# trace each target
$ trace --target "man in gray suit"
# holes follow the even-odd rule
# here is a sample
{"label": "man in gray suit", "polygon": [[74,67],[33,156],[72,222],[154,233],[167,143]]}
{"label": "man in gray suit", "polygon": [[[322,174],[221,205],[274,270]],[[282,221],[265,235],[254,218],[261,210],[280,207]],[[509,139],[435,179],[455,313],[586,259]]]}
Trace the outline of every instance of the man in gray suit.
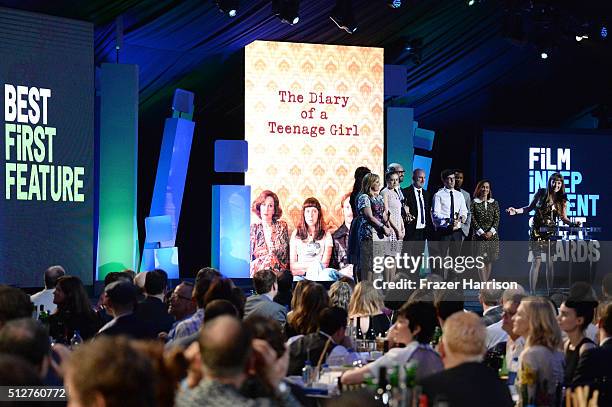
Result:
{"label": "man in gray suit", "polygon": [[251,315],[259,315],[271,318],[279,322],[283,327],[286,321],[287,312],[284,306],[274,302],[274,298],[278,291],[277,277],[273,271],[268,269],[264,269],[256,272],[253,277],[253,282],[254,288],[257,294],[248,297],[245,306],[244,318],[246,319]]}

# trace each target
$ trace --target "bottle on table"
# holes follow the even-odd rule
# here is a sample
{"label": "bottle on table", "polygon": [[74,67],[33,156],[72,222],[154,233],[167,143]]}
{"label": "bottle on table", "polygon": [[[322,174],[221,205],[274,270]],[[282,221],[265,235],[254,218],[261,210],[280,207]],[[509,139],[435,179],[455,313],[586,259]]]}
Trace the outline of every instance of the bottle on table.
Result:
{"label": "bottle on table", "polygon": [[302,378],[304,385],[304,386],[309,387],[312,385],[313,381],[314,372],[314,368],[311,361],[309,360],[305,361],[305,365],[302,370]]}
{"label": "bottle on table", "polygon": [[73,335],[70,341],[70,345],[71,349],[74,349],[84,342],[81,336],[80,335],[79,330],[75,330]]}
{"label": "bottle on table", "polygon": [[38,319],[42,324],[47,325],[48,323],[48,321],[49,315],[47,311],[45,311],[44,304],[41,304],[39,308]]}

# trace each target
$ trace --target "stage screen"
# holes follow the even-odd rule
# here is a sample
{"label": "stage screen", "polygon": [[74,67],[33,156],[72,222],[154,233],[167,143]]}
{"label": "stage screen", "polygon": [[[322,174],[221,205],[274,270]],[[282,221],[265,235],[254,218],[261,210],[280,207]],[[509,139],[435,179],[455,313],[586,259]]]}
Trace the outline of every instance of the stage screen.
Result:
{"label": "stage screen", "polygon": [[592,234],[591,238],[599,240],[608,240],[612,231],[612,220],[608,214],[612,211],[609,176],[604,169],[612,151],[612,133],[605,134],[594,131],[518,131],[486,130],[483,136],[482,150],[483,178],[490,180],[492,184],[493,198],[498,201],[502,210],[499,233],[502,240],[528,241],[530,215],[519,215],[512,217],[505,213],[506,208],[513,206],[517,208],[527,206],[537,190],[546,187],[549,176],[555,172],[560,172],[564,178],[566,192],[568,199],[568,217],[584,222],[584,226],[601,227],[603,232]]}
{"label": "stage screen", "polygon": [[[327,264],[331,236],[345,221],[341,198],[352,190],[355,168],[366,166],[383,177],[384,127],[384,112],[383,49],[329,45],[257,41],[247,46],[245,52],[245,137],[248,143],[249,164],[244,183],[251,186],[251,204],[267,189],[277,196],[282,215],[269,234],[260,226],[262,219],[253,211],[251,219],[251,272],[264,267],[283,268],[290,263],[291,253],[285,252],[290,246],[298,255],[302,271],[308,262],[309,273],[306,277],[312,279],[325,279],[327,274],[323,269],[334,265],[333,261]],[[303,204],[307,198],[316,198],[307,204],[316,209],[320,205],[323,222],[318,239],[291,237],[303,218]],[[313,209],[307,209],[310,222]]]}
{"label": "stage screen", "polygon": [[94,140],[93,126],[94,97],[93,26],[88,23],[0,8],[0,84],[2,91],[0,109],[2,113],[3,147],[0,154],[0,164],[2,168],[0,210],[0,283],[31,287],[43,285],[43,272],[48,266],[58,264],[64,266],[68,274],[79,276],[85,284],[91,284],[93,264]]}

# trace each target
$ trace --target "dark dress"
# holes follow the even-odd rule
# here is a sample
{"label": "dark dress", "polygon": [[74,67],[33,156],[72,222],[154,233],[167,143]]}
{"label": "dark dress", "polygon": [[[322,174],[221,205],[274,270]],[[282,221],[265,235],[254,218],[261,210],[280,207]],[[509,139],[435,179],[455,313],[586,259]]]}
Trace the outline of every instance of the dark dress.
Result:
{"label": "dark dress", "polygon": [[585,343],[589,343],[594,344],[592,340],[586,337],[579,342],[573,351],[569,349],[569,343],[566,347],[565,352],[565,359],[564,382],[567,385],[571,385],[577,368],[580,357],[580,349]]}
{"label": "dark dress", "polygon": [[[369,340],[373,340],[377,337],[381,336],[385,336],[391,324],[389,319],[385,313],[367,317],[356,317],[351,319],[351,324],[356,324],[357,330],[357,339]],[[361,331],[360,326],[361,318],[369,318],[369,325],[368,329],[365,333]]]}
{"label": "dark dress", "polygon": [[[499,237],[498,233],[500,214],[500,210],[497,201],[490,199],[485,201],[475,198],[471,204],[471,209],[472,217],[471,224],[473,231],[473,237],[475,249],[475,256],[479,256],[484,257],[484,263],[490,263],[496,261],[499,256]],[[495,232],[490,240],[485,240],[483,235],[478,233],[491,231],[493,229]]]}
{"label": "dark dress", "polygon": [[93,311],[89,315],[83,314],[75,314],[69,311],[57,309],[59,310],[49,317],[49,334],[56,342],[64,344],[69,344],[72,337],[78,329],[79,335],[85,340],[92,338],[100,328],[102,324]]}
{"label": "dark dress", "polygon": [[[547,192],[545,188],[540,188],[534,197],[535,202],[535,214],[533,218],[533,224],[530,232],[531,250],[537,253],[545,253],[548,249],[548,243],[554,234],[552,231],[541,231],[541,227],[552,227],[556,226],[559,215],[552,204],[551,206],[547,201]],[[567,196],[566,194],[562,197],[562,201],[567,201]]]}

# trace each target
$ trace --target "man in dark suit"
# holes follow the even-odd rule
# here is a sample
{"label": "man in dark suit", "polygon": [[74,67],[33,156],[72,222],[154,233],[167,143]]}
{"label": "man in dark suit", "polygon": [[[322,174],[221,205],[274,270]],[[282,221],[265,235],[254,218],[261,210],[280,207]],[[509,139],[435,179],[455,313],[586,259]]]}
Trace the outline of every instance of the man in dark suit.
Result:
{"label": "man in dark suit", "polygon": [[500,321],[502,318],[503,309],[500,303],[503,291],[502,290],[486,289],[482,288],[479,292],[478,299],[483,309],[483,321],[487,327]]}
{"label": "man in dark suit", "polygon": [[138,293],[138,289],[132,282],[124,280],[119,280],[108,285],[105,289],[104,305],[113,319],[101,328],[95,336],[106,335],[114,336],[123,335],[131,337],[135,339],[153,339],[157,338],[157,333],[152,325],[138,317],[134,312],[136,302]]}
{"label": "man in dark suit", "polygon": [[409,213],[415,219],[408,222],[405,217],[405,235],[404,239],[407,243],[409,254],[416,256],[421,255],[424,250],[424,243],[426,239],[431,239],[433,228],[431,216],[431,196],[424,188],[426,177],[425,170],[416,168],[413,172],[412,178],[413,182],[410,186],[402,190],[404,201],[404,205]]}
{"label": "man in dark suit", "polygon": [[144,287],[145,299],[139,302],[136,311],[138,317],[152,325],[157,333],[164,332],[169,332],[174,322],[173,316],[168,313],[168,309],[165,303],[163,302],[167,281],[164,274],[159,270],[154,270],[146,273]]}
{"label": "man in dark suit", "polygon": [[599,309],[600,318],[598,322],[599,340],[599,347],[585,351],[580,358],[573,380],[572,385],[589,385],[591,390],[598,389],[600,393],[598,405],[603,406],[608,406],[612,405],[612,301],[601,305]]}
{"label": "man in dark suit", "polygon": [[481,363],[482,358],[485,352],[486,330],[479,316],[471,312],[456,312],[446,319],[443,329],[443,333],[440,345],[440,353],[444,364],[445,370],[427,377],[420,381],[424,391],[433,405],[439,402],[446,401],[447,405],[455,407],[488,407],[492,406],[501,407],[510,407],[514,405],[507,386],[499,378],[493,370]]}
{"label": "man in dark suit", "polygon": [[248,297],[246,301],[244,317],[247,318],[251,315],[259,315],[271,318],[279,322],[283,327],[286,322],[287,311],[285,307],[275,302],[274,299],[278,291],[278,286],[276,274],[272,270],[264,269],[256,272],[253,277],[253,283],[256,294]]}

